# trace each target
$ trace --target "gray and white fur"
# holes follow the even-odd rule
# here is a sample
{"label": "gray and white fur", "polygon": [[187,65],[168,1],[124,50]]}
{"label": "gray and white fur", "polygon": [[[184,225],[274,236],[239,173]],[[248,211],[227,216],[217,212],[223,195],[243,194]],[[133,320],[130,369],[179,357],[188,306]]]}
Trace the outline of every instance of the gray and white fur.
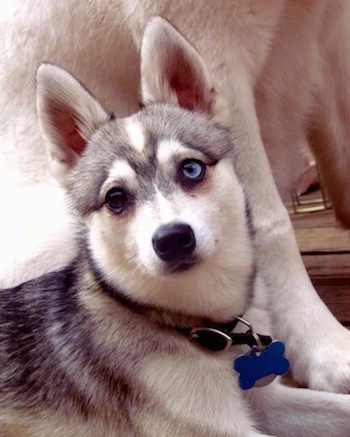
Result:
{"label": "gray and white fur", "polygon": [[199,54],[170,24],[159,18],[152,18],[146,29],[141,51],[142,100],[146,106],[134,116],[115,120],[77,80],[64,70],[50,64],[41,64],[37,73],[38,117],[47,146],[54,174],[67,191],[71,208],[81,221],[78,255],[69,265],[11,289],[1,290],[0,309],[0,436],[59,436],[134,436],[202,436],[346,436],[350,425],[350,404],[347,396],[285,387],[277,380],[268,386],[244,392],[238,387],[237,375],[232,366],[234,358],[249,349],[235,346],[226,352],[211,352],[192,343],[181,330],[198,326],[215,326],[227,323],[244,313],[257,330],[265,334],[270,331],[264,286],[255,267],[251,225],[244,192],[234,171],[236,149],[234,134],[217,121],[217,112],[222,109],[209,74]]}

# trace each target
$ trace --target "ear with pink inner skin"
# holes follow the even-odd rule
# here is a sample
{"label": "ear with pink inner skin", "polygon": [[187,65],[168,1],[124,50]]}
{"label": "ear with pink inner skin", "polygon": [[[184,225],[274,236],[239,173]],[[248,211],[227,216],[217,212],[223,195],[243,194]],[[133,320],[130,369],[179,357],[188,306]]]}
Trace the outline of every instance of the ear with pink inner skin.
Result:
{"label": "ear with pink inner skin", "polygon": [[160,102],[177,104],[184,109],[215,115],[215,101],[217,97],[211,77],[201,57],[191,44],[167,21],[159,17],[152,17],[146,26],[141,47],[141,94],[142,100],[145,105],[152,103]]}
{"label": "ear with pink inner skin", "polygon": [[44,63],[39,66],[36,79],[37,87],[37,110],[39,123],[47,145],[51,169],[59,181],[75,163],[84,150],[89,139],[102,123],[109,119],[109,115],[89,92],[84,88],[82,84],[65,70],[54,65]]}

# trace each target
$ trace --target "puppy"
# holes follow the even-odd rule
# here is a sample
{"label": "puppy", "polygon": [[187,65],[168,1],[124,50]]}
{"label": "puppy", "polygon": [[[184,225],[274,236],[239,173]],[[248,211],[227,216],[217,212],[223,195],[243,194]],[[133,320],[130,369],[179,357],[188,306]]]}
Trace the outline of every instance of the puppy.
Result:
{"label": "puppy", "polygon": [[[270,385],[243,391],[237,384],[240,370],[240,386],[249,364],[238,365],[239,361],[265,357],[277,347],[269,338],[268,297],[256,267],[248,202],[234,170],[236,151],[234,135],[211,116],[217,104],[195,78],[207,75],[202,59],[182,36],[162,18],[153,18],[146,29],[141,53],[143,110],[130,117],[117,119],[105,110],[80,83],[64,70],[51,64],[42,64],[37,71],[38,114],[54,173],[68,194],[70,206],[81,222],[77,257],[62,269],[54,271],[13,288],[1,290],[0,311],[0,410],[1,436],[238,436],[278,435],[283,436],[345,436],[350,424],[350,406],[347,396],[285,387],[277,381],[271,382],[285,358],[272,357],[272,374],[266,373],[266,359],[257,379],[251,371],[247,379]],[[264,335],[257,334],[245,318],[255,325]]]}
{"label": "puppy", "polygon": [[[349,222],[347,180],[349,174],[348,121],[347,111],[349,66],[347,60],[349,2],[340,0],[336,5],[329,0],[313,2],[286,0],[241,0],[210,3],[196,1],[178,2],[160,1],[96,0],[86,3],[48,1],[43,9],[36,0],[24,0],[2,6],[0,71],[2,112],[0,116],[1,151],[0,176],[0,199],[3,205],[0,230],[0,287],[9,287],[57,268],[61,268],[74,260],[80,243],[75,243],[76,222],[65,210],[64,195],[60,188],[48,183],[47,159],[34,108],[34,72],[39,62],[48,59],[68,69],[89,85],[100,101],[118,116],[125,116],[137,110],[138,59],[136,50],[149,15],[160,14],[169,19],[198,47],[207,67],[192,72],[206,100],[194,99],[195,105],[187,96],[185,80],[180,94],[170,93],[167,98],[197,110],[210,112],[210,116],[231,129],[235,137],[235,170],[249,206],[257,266],[266,287],[274,333],[285,342],[294,377],[299,382],[315,389],[348,393],[350,389],[350,334],[334,318],[318,297],[302,263],[288,215],[277,192],[265,152],[269,155],[272,170],[280,192],[289,187],[294,173],[292,162],[299,168],[298,145],[310,142],[326,174],[338,215],[345,224]],[[168,45],[164,42],[160,62],[148,66],[145,73],[165,77]],[[151,60],[155,53],[151,52],[145,57]],[[150,41],[160,36],[150,34]]]}

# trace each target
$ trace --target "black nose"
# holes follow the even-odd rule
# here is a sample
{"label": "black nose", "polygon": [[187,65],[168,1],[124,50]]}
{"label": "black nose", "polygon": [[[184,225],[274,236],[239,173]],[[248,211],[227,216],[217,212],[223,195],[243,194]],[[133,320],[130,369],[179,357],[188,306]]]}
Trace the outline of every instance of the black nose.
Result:
{"label": "black nose", "polygon": [[178,260],[190,254],[194,251],[196,243],[195,237],[192,229],[188,224],[180,223],[169,223],[171,224],[164,225],[158,228],[154,234],[152,240],[153,247],[159,258],[165,261],[169,261]]}

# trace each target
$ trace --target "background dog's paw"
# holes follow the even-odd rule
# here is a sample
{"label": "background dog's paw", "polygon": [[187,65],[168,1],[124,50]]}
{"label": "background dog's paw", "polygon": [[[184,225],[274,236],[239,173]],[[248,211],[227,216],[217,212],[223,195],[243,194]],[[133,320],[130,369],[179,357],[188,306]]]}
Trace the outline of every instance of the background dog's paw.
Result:
{"label": "background dog's paw", "polygon": [[327,391],[342,393],[350,393],[350,336],[347,340],[339,344],[332,345],[334,347],[329,347],[324,351],[322,353],[316,361],[310,374],[309,379],[309,387],[313,389]]}
{"label": "background dog's paw", "polygon": [[321,340],[319,344],[314,346],[310,353],[308,359],[304,361],[304,366],[300,361],[294,370],[294,376],[296,380],[302,384],[307,386],[312,389],[323,391],[342,393],[350,393],[350,332],[343,330],[341,336],[337,335],[331,336],[326,339]]}

